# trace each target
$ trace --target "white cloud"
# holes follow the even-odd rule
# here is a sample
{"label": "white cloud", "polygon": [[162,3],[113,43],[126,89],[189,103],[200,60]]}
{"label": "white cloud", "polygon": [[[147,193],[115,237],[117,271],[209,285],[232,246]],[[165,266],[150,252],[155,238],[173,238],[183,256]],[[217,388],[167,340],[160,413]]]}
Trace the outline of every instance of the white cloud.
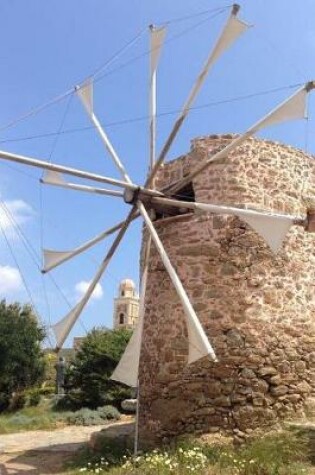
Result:
{"label": "white cloud", "polygon": [[[75,286],[75,290],[80,298],[85,294],[90,284],[90,282],[84,281],[79,281]],[[100,283],[98,283],[95,288],[93,293],[91,297],[91,299],[96,300],[98,300],[102,299],[103,295],[103,291],[102,287]]]}
{"label": "white cloud", "polygon": [[6,295],[14,293],[21,290],[23,288],[22,279],[18,269],[10,266],[0,266],[0,295],[5,297]]}
{"label": "white cloud", "polygon": [[33,217],[34,213],[32,207],[23,200],[19,199],[14,200],[8,200],[3,202],[4,206],[0,206],[0,225],[3,230],[10,233],[10,237],[15,234],[15,228],[16,224],[20,226],[29,221]]}

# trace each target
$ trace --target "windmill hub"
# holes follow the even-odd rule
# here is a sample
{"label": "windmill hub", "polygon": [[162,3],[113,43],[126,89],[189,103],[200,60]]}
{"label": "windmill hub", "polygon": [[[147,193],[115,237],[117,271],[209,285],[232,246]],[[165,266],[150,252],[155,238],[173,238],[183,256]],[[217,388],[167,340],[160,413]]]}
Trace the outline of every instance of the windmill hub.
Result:
{"label": "windmill hub", "polygon": [[132,205],[134,205],[140,197],[141,187],[139,187],[134,190],[126,188],[123,196],[125,203]]}

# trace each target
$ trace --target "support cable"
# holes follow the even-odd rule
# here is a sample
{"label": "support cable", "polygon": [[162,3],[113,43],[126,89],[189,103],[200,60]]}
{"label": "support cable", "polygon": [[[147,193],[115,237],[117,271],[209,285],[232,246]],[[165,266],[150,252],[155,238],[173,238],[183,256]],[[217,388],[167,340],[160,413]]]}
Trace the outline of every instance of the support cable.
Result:
{"label": "support cable", "polygon": [[[31,291],[27,284],[26,280],[23,273],[18,261],[15,255],[12,247],[6,233],[2,224],[0,220],[0,227],[4,238],[12,258],[19,272],[24,287],[32,306],[34,312],[38,320],[43,324],[42,320],[40,317],[40,313],[39,313],[34,301]],[[47,338],[51,346],[52,346],[52,342],[49,333],[47,333]]]}
{"label": "support cable", "polygon": [[[282,86],[265,90],[243,95],[241,95],[217,101],[214,101],[196,106],[191,107],[190,111],[196,111],[221,105],[228,104],[267,95],[274,93],[292,89],[302,86],[304,83],[289,84],[291,85]],[[6,139],[0,140],[0,144],[16,142],[45,138],[57,135],[57,132],[51,132],[49,133],[41,134],[11,139]],[[110,122],[104,125],[106,128],[139,122],[147,121],[150,116],[146,115],[132,118],[123,119],[118,121]],[[76,133],[93,129],[96,128],[93,126],[87,126],[70,129],[66,129],[58,134],[61,135]],[[177,114],[182,109],[175,109],[159,113],[156,116],[160,118]],[[34,178],[31,174],[30,177]]]}
{"label": "support cable", "polygon": [[[19,225],[14,218],[5,204],[1,199],[0,201],[0,205],[4,210],[7,216],[10,220],[13,225],[16,229],[21,240],[25,248],[37,269],[41,272],[41,259],[40,257],[28,239]],[[68,307],[71,308],[72,306],[64,293],[51,274],[48,274],[49,278],[55,287],[62,297]],[[81,325],[87,334],[87,330],[81,321]]]}
{"label": "support cable", "polygon": [[[228,7],[224,7],[212,15],[198,22],[179,33],[174,35],[167,40],[165,40],[165,44],[170,43],[180,38],[205,23],[215,18],[225,12]],[[117,72],[118,72],[143,58],[149,56],[152,50],[148,49],[142,53],[132,58],[121,65],[103,74],[96,78],[94,82],[97,82]]]}
{"label": "support cable", "polygon": [[[148,55],[151,51],[147,51],[118,67],[113,69],[107,74],[100,74],[105,70],[121,55],[138,40],[147,29],[146,26],[134,37],[130,40],[112,56],[102,65],[91,74],[84,78],[85,79],[78,84],[83,84],[90,78],[96,78],[97,82],[108,75],[121,70],[121,69]],[[8,129],[14,126],[24,120],[36,115],[46,109],[60,102],[70,95],[76,90],[74,85],[71,88],[47,101],[41,105],[32,109],[12,120],[0,128],[0,132]],[[218,12],[218,8],[209,11],[208,13],[212,12],[216,12],[213,16],[195,25],[168,40],[171,41],[183,35],[200,24],[218,15],[230,7],[221,7]],[[179,20],[177,19],[166,22],[171,23]],[[197,14],[193,14],[191,17],[197,16]]]}
{"label": "support cable", "polygon": [[[69,97],[62,119],[56,134],[54,138],[49,156],[48,161],[51,162],[52,157],[57,145],[59,137],[64,125],[66,118],[68,114],[73,97],[73,92]],[[39,196],[40,218],[40,246],[43,250],[44,234],[44,230],[43,207],[43,197],[42,182],[40,179],[39,184]],[[52,327],[51,316],[51,309],[47,291],[45,276],[41,273],[41,269],[39,269],[46,304],[50,329]],[[44,170],[42,173],[42,179],[44,174]],[[42,266],[43,264],[43,257],[42,259]]]}

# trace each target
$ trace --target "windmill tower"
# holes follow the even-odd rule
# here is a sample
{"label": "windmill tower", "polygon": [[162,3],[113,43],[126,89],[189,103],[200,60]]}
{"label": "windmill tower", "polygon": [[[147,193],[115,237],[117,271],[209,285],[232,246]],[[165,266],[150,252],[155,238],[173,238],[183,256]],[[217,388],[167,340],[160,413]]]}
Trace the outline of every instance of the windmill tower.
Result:
{"label": "windmill tower", "polygon": [[[263,129],[285,121],[304,118],[308,94],[315,88],[315,81],[308,82],[239,136],[222,137],[196,141],[192,151],[185,159],[165,164],[168,153],[197,96],[213,65],[249,27],[238,18],[239,6],[234,4],[226,23],[198,76],[160,153],[156,155],[156,74],[159,56],[165,34],[165,28],[151,28],[150,71],[150,134],[149,173],[144,185],[133,182],[94,111],[92,77],[74,88],[122,178],[118,179],[0,150],[0,158],[46,170],[42,183],[72,190],[114,197],[124,201],[129,208],[126,219],[72,250],[44,250],[44,272],[48,272],[90,248],[112,234],[117,233],[82,299],[53,327],[58,352],[86,306],[132,222],[137,219],[143,219],[145,230],[142,258],[139,321],[123,356],[111,378],[139,389],[135,445],[137,451],[139,420],[142,434],[150,432],[156,438],[193,430],[203,431],[220,424],[224,428],[241,427],[240,420],[274,420],[273,416],[305,400],[312,390],[314,344],[309,335],[311,329],[309,315],[312,307],[311,298],[305,290],[313,279],[309,266],[313,259],[314,239],[309,233],[314,232],[314,204],[304,201],[305,185],[313,200],[314,192],[310,177],[313,172],[309,159],[299,152],[288,153],[286,148],[268,149],[268,142],[256,142],[250,138]],[[301,274],[295,305],[288,305],[288,314],[268,308],[275,300],[274,293],[290,298],[296,272]],[[107,188],[68,182],[64,175],[112,186]],[[267,287],[269,280],[272,287],[260,292],[248,291],[247,287],[262,279]],[[301,302],[307,302],[307,317],[301,317],[297,310]],[[277,293],[280,282],[289,282],[289,288]],[[278,384],[286,373],[290,375],[284,384]],[[257,312],[265,304],[270,313]],[[295,337],[293,351],[286,349]],[[265,279],[259,275],[269,269]],[[263,408],[264,418],[256,409]],[[264,177],[264,194],[260,174]],[[239,248],[242,252],[241,258],[235,251]],[[267,337],[273,344],[265,345]],[[250,149],[254,142],[257,151]],[[269,394],[263,399],[258,394]],[[252,380],[258,385],[246,383]]]}
{"label": "windmill tower", "polygon": [[[279,252],[275,255],[260,236],[241,220],[223,215],[199,215],[165,210],[156,217],[155,226],[207,334],[215,349],[218,360],[216,363],[204,358],[187,368],[187,335],[182,308],[156,251],[152,248],[148,275],[140,373],[141,402],[140,409],[140,432],[143,439],[154,436],[161,439],[188,432],[205,432],[237,429],[241,431],[272,425],[282,419],[302,414],[304,405],[315,393],[315,236],[304,232],[300,227],[293,227],[287,235]],[[238,208],[264,209],[280,213],[304,215],[315,190],[315,163],[313,157],[291,147],[267,141],[250,138],[234,152],[202,174],[194,178],[185,189],[186,199],[214,203],[237,204]],[[216,150],[229,145],[237,136],[221,135],[199,138],[192,141],[192,149],[187,155],[166,164],[159,173],[156,183],[159,189],[164,189],[180,180]]]}

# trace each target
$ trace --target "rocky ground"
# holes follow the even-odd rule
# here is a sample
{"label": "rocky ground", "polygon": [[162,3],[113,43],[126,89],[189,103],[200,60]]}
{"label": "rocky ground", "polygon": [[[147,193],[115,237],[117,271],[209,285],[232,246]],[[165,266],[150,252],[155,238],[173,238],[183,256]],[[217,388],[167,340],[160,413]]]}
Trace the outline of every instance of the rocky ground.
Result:
{"label": "rocky ground", "polygon": [[[76,451],[88,442],[92,433],[99,431],[105,427],[104,426],[91,426],[87,427],[77,426],[66,427],[52,431],[30,431],[4,435],[0,435],[0,475],[26,474],[33,475],[45,475],[56,474],[61,475],[66,461],[70,459]],[[108,425],[115,425],[125,424],[126,420],[125,419]]]}
{"label": "rocky ground", "polygon": [[[71,459],[76,451],[89,442],[90,447],[97,448],[98,444],[104,437],[108,440],[124,442],[128,445],[133,439],[133,431],[134,429],[132,417],[123,417],[121,421],[103,426],[92,426],[88,427],[76,426],[66,427],[52,431],[31,431],[5,435],[0,435],[0,475],[18,475],[22,474],[35,475],[66,475],[64,468],[67,461]],[[307,422],[297,423],[293,425],[306,434],[310,442],[310,448],[315,463],[315,422],[311,421]],[[210,441],[219,435],[211,434]],[[315,467],[310,473],[315,475]]]}

